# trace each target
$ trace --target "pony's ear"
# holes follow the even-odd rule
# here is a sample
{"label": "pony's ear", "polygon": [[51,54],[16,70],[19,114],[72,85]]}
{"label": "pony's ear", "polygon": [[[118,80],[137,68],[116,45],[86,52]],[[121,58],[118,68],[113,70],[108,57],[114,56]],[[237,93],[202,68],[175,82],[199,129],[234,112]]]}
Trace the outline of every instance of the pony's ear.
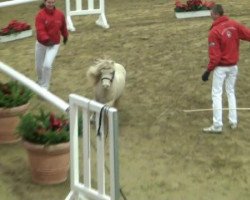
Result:
{"label": "pony's ear", "polygon": [[95,60],[94,58],[94,63],[99,63],[100,62],[100,58],[96,58]]}

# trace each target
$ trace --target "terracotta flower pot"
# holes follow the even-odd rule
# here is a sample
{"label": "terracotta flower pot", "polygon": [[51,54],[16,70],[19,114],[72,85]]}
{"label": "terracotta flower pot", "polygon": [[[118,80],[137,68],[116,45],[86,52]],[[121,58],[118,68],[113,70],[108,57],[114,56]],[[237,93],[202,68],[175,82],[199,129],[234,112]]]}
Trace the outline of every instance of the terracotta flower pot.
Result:
{"label": "terracotta flower pot", "polygon": [[29,106],[29,103],[26,104],[21,106],[10,108],[0,108],[0,144],[13,143],[17,142],[21,139],[20,138],[16,133],[16,129],[20,121],[20,117],[19,116],[24,114],[27,110]]}
{"label": "terracotta flower pot", "polygon": [[26,149],[28,153],[29,163],[33,182],[41,184],[55,184],[65,182],[68,176],[69,166],[69,165],[70,153],[69,155],[70,150],[70,146],[69,142],[67,143],[62,143],[54,145],[48,145],[48,146],[30,143],[31,142],[24,141],[23,144]]}

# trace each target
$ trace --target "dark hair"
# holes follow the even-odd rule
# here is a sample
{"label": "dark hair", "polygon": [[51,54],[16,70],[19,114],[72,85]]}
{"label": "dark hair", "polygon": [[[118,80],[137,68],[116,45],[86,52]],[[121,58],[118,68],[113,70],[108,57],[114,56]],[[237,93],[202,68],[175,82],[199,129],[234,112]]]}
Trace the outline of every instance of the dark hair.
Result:
{"label": "dark hair", "polygon": [[42,1],[39,6],[40,10],[41,9],[45,7],[45,4],[46,0],[39,0]]}
{"label": "dark hair", "polygon": [[212,8],[212,12],[216,14],[220,14],[218,15],[223,16],[224,12],[223,8],[221,4],[215,4]]}
{"label": "dark hair", "polygon": [[44,2],[40,4],[39,7],[41,9],[45,7],[45,6]]}

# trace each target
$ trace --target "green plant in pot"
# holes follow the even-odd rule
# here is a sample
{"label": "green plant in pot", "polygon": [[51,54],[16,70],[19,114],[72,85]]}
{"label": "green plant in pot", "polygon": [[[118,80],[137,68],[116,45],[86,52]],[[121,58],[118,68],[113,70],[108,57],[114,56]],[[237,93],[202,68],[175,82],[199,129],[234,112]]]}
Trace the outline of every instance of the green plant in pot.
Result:
{"label": "green plant in pot", "polygon": [[15,134],[16,128],[20,121],[19,116],[23,115],[28,109],[29,105],[29,102],[32,97],[33,93],[27,88],[16,81],[12,80],[3,84],[0,80],[0,142],[1,144],[10,143],[14,143],[20,140],[19,136]]}
{"label": "green plant in pot", "polygon": [[60,116],[50,112],[46,112],[41,108],[39,113],[28,113],[22,116],[19,126],[17,127],[17,131],[23,139],[23,144],[28,154],[30,169],[31,169],[32,179],[35,183],[44,184],[55,184],[63,182],[67,179],[69,167],[69,128],[68,119],[63,115]]}
{"label": "green plant in pot", "polygon": [[39,113],[28,113],[22,116],[21,119],[19,126],[17,128],[18,132],[21,136],[23,140],[33,143],[44,145],[50,145],[69,142],[69,127],[68,120],[65,115],[61,115],[61,116],[55,114],[51,112],[46,112],[42,109],[40,109]]}

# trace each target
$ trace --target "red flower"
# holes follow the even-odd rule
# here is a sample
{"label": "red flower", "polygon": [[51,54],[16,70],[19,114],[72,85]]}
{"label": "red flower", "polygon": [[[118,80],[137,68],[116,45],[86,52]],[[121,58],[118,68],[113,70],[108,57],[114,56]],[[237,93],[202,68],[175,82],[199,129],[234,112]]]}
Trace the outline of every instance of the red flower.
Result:
{"label": "red flower", "polygon": [[177,12],[190,11],[207,10],[211,9],[214,5],[215,3],[212,1],[204,1],[204,2],[201,0],[187,0],[186,3],[186,4],[181,3],[180,0],[176,0],[175,3],[175,11]]}
{"label": "red flower", "polygon": [[50,129],[51,129],[55,131],[59,131],[69,123],[67,122],[69,121],[58,118],[55,117],[54,113],[51,113],[50,116]]}
{"label": "red flower", "polygon": [[216,4],[212,1],[205,1],[204,3],[203,1],[203,6],[207,7],[208,8],[210,9]]}
{"label": "red flower", "polygon": [[7,26],[1,29],[0,34],[1,35],[8,35],[18,32],[20,32],[31,29],[30,25],[26,24],[28,23],[23,22],[19,22],[16,20],[12,20]]}
{"label": "red flower", "polygon": [[202,1],[200,0],[188,0],[187,3],[188,7],[197,6],[201,6],[202,5]]}
{"label": "red flower", "polygon": [[187,10],[188,6],[187,5],[182,3],[178,0],[176,0],[176,4],[175,2],[176,8],[184,9],[182,10]]}

